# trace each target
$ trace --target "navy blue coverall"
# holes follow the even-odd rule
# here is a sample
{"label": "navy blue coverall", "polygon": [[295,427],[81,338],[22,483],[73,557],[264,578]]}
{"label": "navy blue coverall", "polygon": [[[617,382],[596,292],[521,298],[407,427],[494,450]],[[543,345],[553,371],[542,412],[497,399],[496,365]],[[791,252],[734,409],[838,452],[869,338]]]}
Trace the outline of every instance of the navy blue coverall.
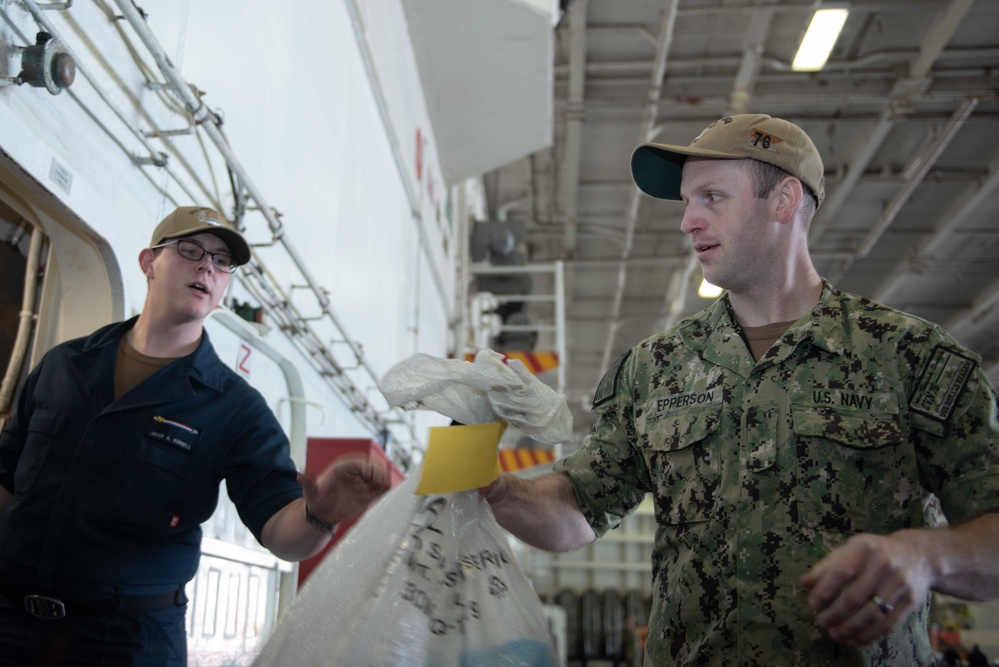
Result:
{"label": "navy blue coverall", "polygon": [[[57,664],[185,665],[184,598],[151,611],[115,613],[85,603],[168,596],[182,588],[197,573],[202,533],[200,525],[214,512],[222,479],[243,521],[259,542],[264,525],[277,511],[302,495],[286,437],[261,394],[219,360],[205,332],[195,352],[168,364],[115,401],[113,394],[114,360],[119,338],[135,323],[134,318],[53,348],[30,374],[20,394],[12,420],[0,436],[0,485],[13,494],[0,516],[0,571],[5,595],[0,595],[0,665],[45,664],[45,655],[74,658]],[[66,617],[56,620],[32,617],[18,598],[23,594],[55,598],[65,603]],[[43,616],[54,612],[45,600],[33,610]]]}

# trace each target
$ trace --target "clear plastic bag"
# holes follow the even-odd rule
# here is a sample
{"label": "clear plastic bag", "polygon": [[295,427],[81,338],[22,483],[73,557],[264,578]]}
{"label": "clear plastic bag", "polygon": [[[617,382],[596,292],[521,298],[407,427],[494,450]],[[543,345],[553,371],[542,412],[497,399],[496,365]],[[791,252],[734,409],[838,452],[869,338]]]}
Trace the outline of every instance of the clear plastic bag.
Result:
{"label": "clear plastic bag", "polygon": [[[502,528],[497,524],[488,503],[480,499],[477,490],[423,497],[415,494],[421,471],[417,471],[373,506],[313,572],[258,657],[253,667],[318,666],[383,667],[555,667],[555,651],[540,600],[513,556]],[[390,404],[431,409],[465,424],[488,423],[501,419],[528,436],[553,444],[571,436],[571,417],[563,398],[530,374],[522,364],[503,364],[501,355],[484,349],[473,363],[416,355],[390,369],[380,384]]]}
{"label": "clear plastic bag", "polygon": [[504,356],[490,349],[481,349],[472,363],[455,359],[442,359],[422,354],[415,354],[391,368],[380,381],[379,387],[390,405],[412,409],[416,408],[433,410],[464,424],[479,424],[505,420],[509,426],[541,443],[552,444],[566,441],[571,437],[572,417],[564,398],[535,377],[519,360],[504,361]]}
{"label": "clear plastic bag", "polygon": [[434,496],[415,496],[418,475],[412,475],[375,505],[315,569],[253,666],[450,667],[555,667],[555,656],[539,600],[506,545],[506,536],[476,491]]}

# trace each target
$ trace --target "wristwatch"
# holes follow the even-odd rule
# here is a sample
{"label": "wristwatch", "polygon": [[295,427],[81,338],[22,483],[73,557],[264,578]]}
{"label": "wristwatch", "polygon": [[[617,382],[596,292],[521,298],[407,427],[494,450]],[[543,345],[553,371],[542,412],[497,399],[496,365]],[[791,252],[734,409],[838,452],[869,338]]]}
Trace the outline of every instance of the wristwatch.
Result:
{"label": "wristwatch", "polygon": [[336,524],[325,521],[312,513],[307,504],[305,504],[305,510],[306,518],[309,524],[316,530],[321,533],[328,535],[332,535],[336,529]]}

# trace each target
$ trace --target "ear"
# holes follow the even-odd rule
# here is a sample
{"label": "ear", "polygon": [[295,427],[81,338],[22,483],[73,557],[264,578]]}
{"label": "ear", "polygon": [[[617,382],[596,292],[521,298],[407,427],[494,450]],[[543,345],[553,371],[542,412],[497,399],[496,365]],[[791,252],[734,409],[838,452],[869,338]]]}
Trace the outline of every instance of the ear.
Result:
{"label": "ear", "polygon": [[156,255],[154,251],[149,248],[145,248],[140,253],[138,257],[140,267],[147,279],[151,279],[153,276],[153,272],[152,265]]}
{"label": "ear", "polygon": [[804,191],[800,181],[795,177],[791,176],[787,176],[778,184],[774,191],[777,195],[777,203],[775,214],[778,222],[782,224],[786,223],[791,220],[798,208],[804,195]]}

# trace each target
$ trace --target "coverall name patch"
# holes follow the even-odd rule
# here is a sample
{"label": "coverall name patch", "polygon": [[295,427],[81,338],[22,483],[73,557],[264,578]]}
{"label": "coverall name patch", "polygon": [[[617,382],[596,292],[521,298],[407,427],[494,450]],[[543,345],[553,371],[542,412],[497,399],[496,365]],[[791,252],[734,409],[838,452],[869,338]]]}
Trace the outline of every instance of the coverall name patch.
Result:
{"label": "coverall name patch", "polygon": [[665,397],[654,398],[647,403],[647,413],[651,416],[655,416],[672,411],[700,405],[714,404],[721,401],[722,393],[721,389],[709,389],[711,390],[692,391]]}
{"label": "coverall name patch", "polygon": [[934,350],[925,371],[920,378],[910,403],[910,409],[938,421],[945,422],[949,420],[960,396],[977,367],[975,360],[938,345]]}
{"label": "coverall name patch", "polygon": [[170,419],[159,415],[154,415],[147,430],[147,436],[178,447],[186,451],[192,451],[200,436],[200,429]]}

